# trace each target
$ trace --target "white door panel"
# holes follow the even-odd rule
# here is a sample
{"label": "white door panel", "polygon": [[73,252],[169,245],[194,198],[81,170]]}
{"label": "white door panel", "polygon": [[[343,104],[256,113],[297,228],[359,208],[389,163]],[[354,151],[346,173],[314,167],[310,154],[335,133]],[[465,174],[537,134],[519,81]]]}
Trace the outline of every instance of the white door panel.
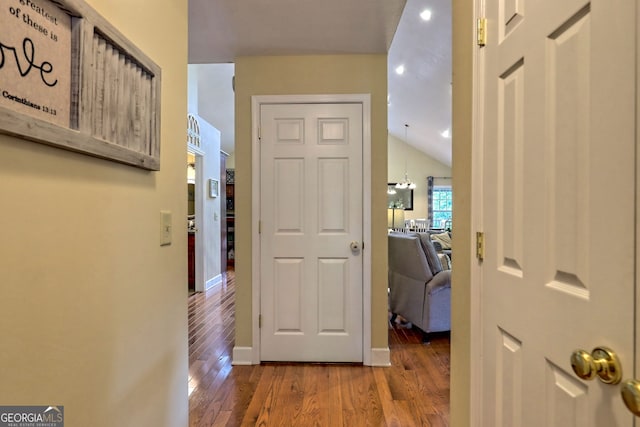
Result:
{"label": "white door panel", "polygon": [[595,346],[608,346],[619,354],[625,379],[634,376],[634,350],[635,152],[635,27],[635,2],[598,0],[593,2],[542,0],[532,2],[486,0],[489,35],[480,70],[483,98],[483,227],[486,251],[482,269],[482,426],[632,426],[633,418],[620,399],[620,386],[581,380],[573,373],[569,359],[573,351],[581,348],[590,352]]}
{"label": "white door panel", "polygon": [[363,361],[362,312],[362,253],[350,250],[350,242],[362,242],[362,104],[268,104],[260,106],[261,140],[261,244],[261,360],[354,362]]}

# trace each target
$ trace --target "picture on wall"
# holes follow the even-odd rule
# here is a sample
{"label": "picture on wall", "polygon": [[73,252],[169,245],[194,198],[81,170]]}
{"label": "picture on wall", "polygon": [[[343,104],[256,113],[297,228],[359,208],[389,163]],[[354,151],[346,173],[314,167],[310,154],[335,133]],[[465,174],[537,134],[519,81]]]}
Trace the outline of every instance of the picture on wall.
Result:
{"label": "picture on wall", "polygon": [[388,183],[388,189],[387,193],[388,201],[387,208],[401,208],[405,210],[413,210],[413,190],[408,188],[404,189],[399,189],[395,187],[396,183]]}
{"label": "picture on wall", "polygon": [[209,179],[209,195],[211,198],[215,198],[219,196],[219,181],[215,179]]}

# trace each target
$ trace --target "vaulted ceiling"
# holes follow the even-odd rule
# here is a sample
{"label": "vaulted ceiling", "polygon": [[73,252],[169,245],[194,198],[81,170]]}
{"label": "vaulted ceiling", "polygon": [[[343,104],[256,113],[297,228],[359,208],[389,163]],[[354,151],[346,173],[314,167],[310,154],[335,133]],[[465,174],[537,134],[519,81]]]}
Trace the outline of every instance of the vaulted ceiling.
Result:
{"label": "vaulted ceiling", "polygon": [[[189,0],[189,64],[214,64],[233,63],[235,56],[266,55],[388,53],[389,74],[389,106],[388,127],[391,134],[446,164],[451,165],[451,139],[446,132],[451,126],[451,0],[405,0],[389,0]],[[228,145],[233,139],[233,125],[212,123],[223,133],[223,149],[234,151]],[[431,12],[431,20],[421,19],[420,13],[427,9]],[[404,65],[404,72],[401,76],[394,70],[400,65]],[[229,67],[222,67],[220,72],[229,74]],[[212,73],[216,67],[207,67]],[[212,76],[212,81],[222,78]]]}

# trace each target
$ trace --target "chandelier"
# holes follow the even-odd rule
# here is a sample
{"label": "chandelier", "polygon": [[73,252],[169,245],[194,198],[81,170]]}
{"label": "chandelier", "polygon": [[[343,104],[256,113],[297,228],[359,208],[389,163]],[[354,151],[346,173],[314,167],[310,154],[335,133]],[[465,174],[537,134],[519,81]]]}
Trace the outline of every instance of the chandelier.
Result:
{"label": "chandelier", "polygon": [[[398,189],[410,189],[412,190],[416,188],[416,184],[413,182],[408,178],[407,167],[407,163],[405,159],[405,171],[404,180],[401,181],[397,183],[395,187]],[[407,134],[409,125],[405,123],[405,143],[408,144]]]}

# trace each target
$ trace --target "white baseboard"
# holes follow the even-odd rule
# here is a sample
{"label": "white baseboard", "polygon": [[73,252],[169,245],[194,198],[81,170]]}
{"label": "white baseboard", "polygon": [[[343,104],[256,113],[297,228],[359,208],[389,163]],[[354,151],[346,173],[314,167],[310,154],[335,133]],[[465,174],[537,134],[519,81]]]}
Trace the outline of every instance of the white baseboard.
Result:
{"label": "white baseboard", "polygon": [[232,365],[253,365],[253,351],[252,347],[234,347],[232,357]]}
{"label": "white baseboard", "polygon": [[209,290],[218,285],[222,283],[222,275],[220,274],[206,281],[205,286],[205,290]]}
{"label": "white baseboard", "polygon": [[383,367],[387,367],[391,366],[390,355],[390,350],[387,346],[386,348],[372,348],[371,350],[370,357],[368,365],[372,366]]}
{"label": "white baseboard", "polygon": [[[366,365],[380,367],[387,367],[391,366],[390,355],[390,351],[388,347],[386,348],[371,348],[369,363],[365,363]],[[253,347],[234,347],[233,350],[232,361],[232,365],[253,365]]]}

